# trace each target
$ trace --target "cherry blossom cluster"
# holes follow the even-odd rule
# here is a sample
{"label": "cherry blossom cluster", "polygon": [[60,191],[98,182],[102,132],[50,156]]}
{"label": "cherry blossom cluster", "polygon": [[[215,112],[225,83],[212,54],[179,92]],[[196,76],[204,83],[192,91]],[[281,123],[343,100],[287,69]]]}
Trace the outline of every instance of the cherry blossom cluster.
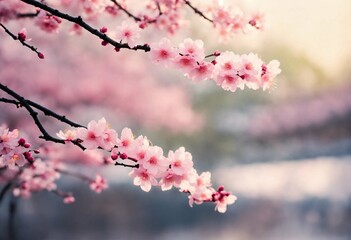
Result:
{"label": "cherry blossom cluster", "polygon": [[[225,5],[220,1],[216,0],[204,3],[201,3],[201,10],[194,5],[200,5],[199,1],[193,4],[192,1],[182,0],[148,0],[142,8],[135,12],[132,1],[118,0],[81,0],[77,1],[69,0],[47,0],[46,2],[53,7],[69,9],[74,12],[82,13],[85,19],[97,20],[100,14],[106,13],[113,16],[119,16],[121,11],[132,20],[138,23],[138,26],[143,29],[151,25],[172,34],[176,33],[186,23],[184,11],[185,8],[196,13],[209,22],[218,30],[220,36],[226,38],[233,33],[243,32],[247,32],[251,29],[262,29],[264,21],[263,15],[259,13],[247,14],[237,8],[230,7]],[[8,20],[16,18],[23,14],[33,11],[29,6],[17,0],[0,0],[0,20]],[[61,21],[60,19],[49,14],[42,10],[35,9],[40,13],[32,16],[38,18],[35,23],[43,30],[49,32],[56,32]],[[75,23],[73,29],[75,33],[80,33],[80,27]]]}
{"label": "cherry blossom cluster", "polygon": [[[150,56],[152,61],[168,66],[174,67],[183,71],[184,75],[196,82],[202,81],[208,79],[213,79],[217,85],[222,87],[224,90],[228,90],[234,92],[238,88],[243,89],[247,87],[254,90],[261,88],[264,90],[268,89],[272,84],[274,79],[281,71],[279,67],[280,63],[276,60],[272,60],[267,64],[262,61],[257,55],[252,53],[248,54],[238,55],[232,52],[227,51],[222,53],[216,52],[211,55],[205,56],[204,47],[204,43],[200,40],[185,39],[177,48],[173,47],[169,39],[164,38],[160,41],[152,45]],[[205,60],[210,56],[215,58],[210,62]]]}
{"label": "cherry blossom cluster", "polygon": [[[129,174],[133,179],[134,185],[139,186],[144,191],[149,192],[153,186],[159,187],[164,191],[168,190],[174,187],[179,189],[179,191],[189,194],[189,203],[192,207],[193,203],[200,204],[204,202],[215,202],[218,212],[225,212],[228,204],[233,204],[236,198],[231,193],[224,191],[223,186],[216,190],[212,188],[211,175],[208,171],[199,175],[193,167],[192,155],[182,147],[174,151],[169,151],[167,157],[159,146],[151,145],[149,140],[144,136],[134,137],[131,129],[127,128],[122,129],[119,139],[117,132],[109,127],[104,117],[98,121],[91,121],[86,128],[79,128],[63,132],[61,131],[56,135],[67,142],[78,142],[88,150],[100,148],[110,152],[112,161],[119,165],[133,168]],[[104,180],[97,178],[94,185],[90,187],[96,191],[104,188]]]}
{"label": "cherry blossom cluster", "polygon": [[49,33],[57,32],[60,24],[61,24],[62,20],[59,18],[55,16],[50,14],[43,11],[40,11],[37,17],[36,18],[36,25],[42,30]]}
{"label": "cherry blossom cluster", "polygon": [[[16,182],[13,193],[16,197],[29,198],[33,192],[37,192],[45,190],[53,192],[62,197],[65,203],[71,203],[76,201],[71,193],[66,193],[57,189],[56,181],[61,177],[61,173],[77,177],[82,180],[88,182],[90,187],[94,192],[99,193],[108,187],[106,180],[99,175],[96,175],[95,179],[80,174],[72,173],[66,170],[67,166],[59,161],[50,158],[50,154],[45,150],[30,150],[31,145],[27,142],[25,138],[20,138],[17,128],[11,131],[3,125],[0,128],[0,168],[9,170],[18,174],[18,176],[14,179]],[[47,154],[45,161],[37,157],[33,158],[32,153],[39,154],[41,151]]]}
{"label": "cherry blossom cluster", "polygon": [[262,30],[264,26],[264,14],[257,12],[250,14],[245,14],[242,10],[238,8],[228,7],[223,5],[222,1],[213,1],[216,3],[208,9],[212,17],[213,23],[215,27],[219,31],[219,35],[223,38],[226,39],[233,34],[242,32],[244,33],[248,32],[254,29]]}
{"label": "cherry blossom cluster", "polygon": [[101,193],[105,189],[109,187],[105,179],[98,175],[93,179],[88,176],[82,175],[83,174],[72,173],[66,170],[67,166],[61,162],[47,159],[45,161],[40,159],[41,158],[37,158],[32,162],[21,170],[17,180],[18,184],[16,186],[13,190],[14,197],[15,196],[29,199],[33,193],[39,192],[44,190],[55,193],[62,198],[64,203],[69,204],[75,202],[75,199],[72,193],[68,193],[58,189],[56,182],[63,174],[70,175],[79,179],[83,181],[88,182],[91,190],[97,193]]}
{"label": "cherry blossom cluster", "polygon": [[29,166],[23,169],[21,173],[18,178],[19,182],[18,187],[14,188],[13,193],[15,196],[19,196],[25,198],[29,198],[33,192],[38,192],[43,190],[52,191],[56,190],[57,188],[55,181],[60,178],[60,175],[56,169],[55,163],[51,161],[44,161],[38,158]]}
{"label": "cherry blossom cluster", "polygon": [[18,11],[23,11],[21,10],[25,9],[25,4],[17,0],[0,0],[0,22],[4,22],[9,20],[14,19],[17,17]]}
{"label": "cherry blossom cluster", "polygon": [[32,151],[29,149],[31,145],[23,138],[19,138],[19,133],[17,129],[11,131],[4,126],[0,126],[0,167],[7,167],[11,169],[15,169],[23,166],[28,162],[33,162]]}

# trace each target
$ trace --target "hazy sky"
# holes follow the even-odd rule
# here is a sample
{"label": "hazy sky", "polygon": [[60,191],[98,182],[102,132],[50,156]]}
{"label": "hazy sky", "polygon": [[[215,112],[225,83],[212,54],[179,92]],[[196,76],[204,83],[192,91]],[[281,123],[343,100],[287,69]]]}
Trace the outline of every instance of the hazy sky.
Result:
{"label": "hazy sky", "polygon": [[268,28],[262,37],[273,37],[287,43],[295,50],[307,55],[315,62],[323,67],[328,68],[328,72],[331,76],[340,72],[342,68],[345,68],[346,61],[351,59],[351,0],[263,0],[242,0],[249,3],[252,8],[257,7],[267,14]]}

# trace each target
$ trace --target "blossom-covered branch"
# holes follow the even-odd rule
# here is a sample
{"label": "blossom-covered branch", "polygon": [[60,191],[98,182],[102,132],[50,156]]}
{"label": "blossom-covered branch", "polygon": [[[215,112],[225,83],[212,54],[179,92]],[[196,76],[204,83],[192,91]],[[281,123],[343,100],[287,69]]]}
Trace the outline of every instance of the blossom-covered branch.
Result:
{"label": "blossom-covered branch", "polygon": [[21,1],[33,6],[37,7],[53,15],[71,22],[76,24],[83,28],[92,34],[98,37],[104,41],[119,49],[124,48],[134,50],[142,50],[146,52],[150,51],[150,49],[148,45],[139,45],[131,47],[127,44],[126,43],[122,44],[115,41],[97,29],[94,28],[88,24],[83,20],[81,16],[74,17],[66,13],[64,13],[56,9],[49,7],[49,6],[37,1],[33,0],[21,0]]}
{"label": "blossom-covered branch", "polygon": [[[149,140],[143,136],[135,137],[129,128],[124,128],[119,139],[116,130],[111,129],[104,118],[98,121],[91,121],[87,127],[79,127],[57,133],[58,139],[48,134],[37,116],[38,114],[24,98],[4,85],[0,84],[0,89],[13,97],[18,101],[13,101],[2,98],[3,102],[23,106],[30,114],[43,135],[41,138],[56,143],[72,143],[78,146],[83,150],[106,150],[110,155],[110,159],[106,159],[105,163],[134,169],[129,174],[133,179],[134,185],[140,186],[142,190],[149,192],[152,186],[159,186],[164,192],[174,187],[189,195],[189,205],[200,204],[204,202],[215,202],[218,212],[225,212],[228,204],[233,204],[236,198],[221,187],[216,190],[212,187],[209,172],[198,174],[194,168],[191,154],[182,147],[175,151],[169,151],[168,156],[164,155],[160,147],[151,145]],[[107,187],[105,180],[98,175],[95,180],[80,174],[70,173],[54,162],[44,162],[40,158],[32,156],[32,150],[29,150],[30,146],[25,139],[19,137],[17,130],[11,131],[0,126],[0,167],[4,166],[13,169],[20,167],[22,172],[13,179],[21,181],[13,191],[15,196],[29,197],[31,193],[45,189],[63,197],[65,203],[73,203],[72,194],[62,192],[56,189],[55,181],[60,178],[60,173],[74,176],[89,182],[92,189],[99,192]],[[4,188],[2,195],[6,193],[12,185],[12,183]],[[61,116],[50,111],[50,116]],[[30,167],[25,167],[28,161]],[[67,125],[72,121],[66,120]],[[133,164],[125,163],[130,160]],[[37,107],[46,111],[44,107]],[[31,101],[32,105],[38,106]],[[41,179],[39,184],[37,178]]]}
{"label": "blossom-covered branch", "polygon": [[21,42],[22,45],[28,48],[36,53],[37,53],[38,57],[42,59],[44,58],[44,57],[43,53],[39,52],[36,47],[33,46],[28,44],[26,41],[26,33],[25,29],[19,32],[17,36],[14,34],[7,28],[1,23],[0,24],[0,25],[4,30],[7,34],[13,38],[13,40]]}

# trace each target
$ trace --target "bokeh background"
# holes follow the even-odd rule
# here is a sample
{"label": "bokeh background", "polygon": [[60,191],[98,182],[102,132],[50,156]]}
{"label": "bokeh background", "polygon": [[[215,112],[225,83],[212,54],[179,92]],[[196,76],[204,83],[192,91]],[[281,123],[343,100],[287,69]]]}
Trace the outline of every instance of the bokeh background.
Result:
{"label": "bokeh background", "polygon": [[[154,144],[162,146],[166,150],[185,146],[193,155],[196,168],[201,171],[211,171],[214,182],[225,186],[239,198],[224,215],[214,212],[211,204],[189,208],[186,197],[175,190],[167,192],[154,189],[148,194],[133,185],[127,174],[129,170],[111,167],[98,169],[109,180],[110,188],[99,195],[92,193],[86,185],[72,178],[60,180],[60,187],[75,193],[76,203],[69,205],[62,204],[62,200],[51,194],[43,192],[35,195],[29,200],[19,200],[16,218],[17,235],[19,239],[188,239],[351,239],[351,32],[349,28],[351,21],[351,2],[347,0],[273,1],[242,0],[241,7],[260,9],[266,14],[267,26],[264,32],[236,36],[228,41],[220,43],[207,22],[188,12],[191,25],[172,40],[176,42],[188,37],[203,39],[209,52],[216,50],[231,50],[238,53],[256,52],[266,61],[277,58],[281,63],[282,71],[272,89],[266,92],[246,90],[233,93],[220,90],[213,82],[191,83],[178,72],[153,65],[144,54],[128,52],[116,54],[101,47],[92,36],[70,37],[63,33],[51,36],[38,32],[34,26],[25,22],[9,24],[14,30],[25,24],[29,33],[36,32],[35,40],[46,55],[46,61],[34,59],[33,54],[0,32],[0,81],[7,84],[31,99],[39,101],[81,123],[104,116],[116,130],[128,125],[138,134],[147,135]],[[38,134],[29,117],[11,106],[1,105],[0,119],[11,127],[19,127],[29,134]],[[84,157],[73,153],[77,150],[68,150],[64,160],[77,162],[76,170],[94,174],[96,170],[79,165]],[[6,238],[7,205],[3,204],[0,208],[0,239]],[[53,132],[63,127],[48,121],[47,125]],[[149,32],[150,41],[160,37]]]}

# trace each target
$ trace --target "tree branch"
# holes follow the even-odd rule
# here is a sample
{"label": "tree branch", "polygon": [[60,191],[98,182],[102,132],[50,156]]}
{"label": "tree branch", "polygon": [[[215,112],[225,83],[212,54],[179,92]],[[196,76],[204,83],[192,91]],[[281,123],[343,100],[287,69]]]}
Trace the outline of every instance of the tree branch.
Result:
{"label": "tree branch", "polygon": [[[133,20],[137,22],[141,22],[142,20],[141,18],[136,16],[130,12],[119,3],[115,0],[109,0],[112,2],[121,10],[128,15],[128,17],[132,18]],[[156,5],[159,13],[158,14],[156,17],[150,20],[149,20],[145,22],[149,24],[157,22],[158,18],[162,15],[163,15],[163,13],[161,9],[160,5],[157,1]]]}
{"label": "tree branch", "polygon": [[[41,138],[47,141],[49,141],[57,143],[65,144],[65,141],[61,139],[56,138],[50,135],[46,130],[40,121],[38,117],[38,112],[34,111],[33,109],[26,99],[4,85],[0,83],[0,89],[2,90],[14,98],[18,101],[20,105],[18,106],[23,106],[29,113],[33,119],[38,128],[42,134],[43,135],[38,137]],[[61,116],[31,101],[30,102],[37,107],[42,111],[44,110],[47,114],[57,119],[68,124],[69,121],[69,123],[73,123],[72,121],[66,119],[65,116]],[[82,150],[86,150],[85,149],[79,142],[80,141],[72,141],[72,143],[76,145],[82,149]],[[74,123],[75,124],[78,126],[82,126],[81,125]]]}
{"label": "tree branch", "polygon": [[184,0],[185,4],[191,8],[195,13],[199,15],[203,18],[212,23],[213,23],[213,20],[207,17],[198,9],[193,6],[190,2],[191,1],[185,0]]}
{"label": "tree branch", "polygon": [[7,34],[13,38],[13,40],[21,42],[22,45],[28,48],[36,53],[40,57],[38,58],[42,58],[42,53],[37,50],[37,48],[31,45],[30,45],[24,41],[19,38],[8,29],[1,23],[0,22],[0,26],[4,29]]}
{"label": "tree branch", "polygon": [[36,11],[35,13],[19,13],[17,14],[17,18],[33,18],[37,16],[38,16],[38,15],[40,11]]}
{"label": "tree branch", "polygon": [[[42,106],[37,103],[27,99],[24,100],[31,106],[39,110],[44,113],[44,115],[53,117],[54,118],[73,127],[81,127],[86,128],[86,127],[70,120],[66,118],[66,116],[58,114],[49,109]],[[15,100],[4,98],[0,98],[0,102],[8,103],[16,105],[18,107],[23,107],[20,102]]]}
{"label": "tree branch", "polygon": [[126,164],[118,162],[117,163],[116,161],[115,166],[120,166],[132,168],[139,168],[139,164],[132,165],[130,164]]}
{"label": "tree branch", "polygon": [[105,34],[100,32],[99,30],[94,28],[88,24],[84,21],[83,20],[81,16],[74,17],[68,14],[61,12],[58,10],[50,7],[40,2],[33,0],[21,0],[21,1],[33,6],[37,7],[54,15],[61,18],[66,20],[77,24],[92,34],[98,37],[104,41],[110,44],[116,48],[122,49],[123,48],[133,50],[142,50],[146,52],[150,51],[150,47],[147,44],[143,45],[139,45],[132,47],[131,47],[126,43],[121,43],[117,42],[109,37]]}
{"label": "tree branch", "polygon": [[143,21],[142,20],[142,19],[138,17],[137,17],[130,12],[124,8],[123,7],[122,5],[115,0],[111,0],[111,2],[112,2],[121,10],[125,13],[131,18],[132,18],[137,22]]}

